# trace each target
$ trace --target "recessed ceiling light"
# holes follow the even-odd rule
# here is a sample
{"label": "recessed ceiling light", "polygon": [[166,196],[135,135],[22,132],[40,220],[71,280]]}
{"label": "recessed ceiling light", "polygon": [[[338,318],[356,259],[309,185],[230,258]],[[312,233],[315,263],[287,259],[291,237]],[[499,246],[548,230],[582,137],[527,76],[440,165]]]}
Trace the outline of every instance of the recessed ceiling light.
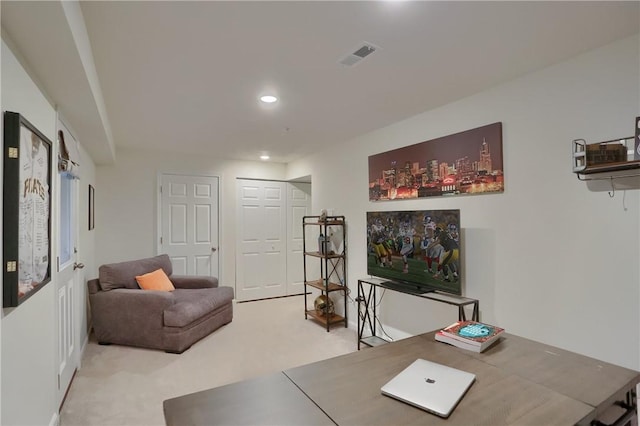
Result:
{"label": "recessed ceiling light", "polygon": [[272,95],[263,95],[265,96],[261,96],[260,100],[265,103],[273,103],[277,101],[278,100],[277,97],[276,97]]}
{"label": "recessed ceiling light", "polygon": [[261,155],[260,158],[261,160],[265,160],[265,161],[270,159],[270,156],[268,155]]}

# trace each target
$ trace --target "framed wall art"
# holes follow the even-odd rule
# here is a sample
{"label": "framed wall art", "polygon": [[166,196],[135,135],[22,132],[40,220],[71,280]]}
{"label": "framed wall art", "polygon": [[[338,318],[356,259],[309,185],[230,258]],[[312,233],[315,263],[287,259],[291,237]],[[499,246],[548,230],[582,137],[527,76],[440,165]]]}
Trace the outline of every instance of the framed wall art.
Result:
{"label": "framed wall art", "polygon": [[95,227],[95,190],[93,186],[89,184],[88,189],[89,189],[88,196],[88,230],[93,230]]}
{"label": "framed wall art", "polygon": [[3,307],[13,307],[18,306],[51,281],[51,249],[50,245],[51,221],[51,185],[52,143],[19,113],[5,111],[4,121],[3,255]]}
{"label": "framed wall art", "polygon": [[369,201],[409,199],[467,194],[500,193],[504,191],[503,159],[502,152],[502,122],[492,124],[370,156],[369,157]]}

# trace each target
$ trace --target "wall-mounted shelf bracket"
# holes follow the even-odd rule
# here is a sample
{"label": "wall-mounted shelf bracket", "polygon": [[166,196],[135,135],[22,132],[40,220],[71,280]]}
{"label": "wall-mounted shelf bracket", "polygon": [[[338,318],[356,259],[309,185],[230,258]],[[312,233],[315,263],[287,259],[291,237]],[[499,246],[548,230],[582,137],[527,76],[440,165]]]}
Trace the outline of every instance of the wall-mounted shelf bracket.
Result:
{"label": "wall-mounted shelf bracket", "polygon": [[608,181],[609,185],[598,187],[599,191],[607,190],[610,197],[615,196],[616,189],[640,189],[640,159],[635,159],[634,152],[635,137],[629,137],[608,141],[589,144],[583,139],[576,139],[572,141],[572,170],[580,181]]}

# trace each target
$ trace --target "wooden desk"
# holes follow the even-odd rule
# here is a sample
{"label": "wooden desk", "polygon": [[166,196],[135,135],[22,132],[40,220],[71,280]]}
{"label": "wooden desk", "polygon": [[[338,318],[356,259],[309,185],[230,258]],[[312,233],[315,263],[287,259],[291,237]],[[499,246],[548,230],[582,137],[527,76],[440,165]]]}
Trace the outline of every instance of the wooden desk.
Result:
{"label": "wooden desk", "polygon": [[289,425],[294,426],[303,425],[334,426],[333,422],[283,374],[279,372],[271,375],[239,382],[167,400],[163,404],[165,420],[168,426],[208,425]]}
{"label": "wooden desk", "polygon": [[[635,385],[640,382],[640,373],[624,368],[505,333],[499,342],[482,353],[471,352],[434,341],[434,331],[422,335],[283,371],[290,381],[282,397],[265,383],[249,381],[196,394],[165,401],[165,416],[168,424],[246,424],[249,420],[254,424],[309,424],[313,421],[329,420],[339,425],[380,425],[431,424],[462,425],[480,424],[495,425],[589,425],[619,400],[635,403]],[[417,358],[422,358],[477,374],[475,382],[447,420],[382,395],[379,388]],[[271,407],[284,407],[280,421],[257,415],[247,421],[248,414],[266,410],[264,397],[271,393]],[[297,410],[293,402],[295,396],[289,393],[294,383],[301,395],[317,406],[315,410],[307,405]],[[220,417],[216,412],[218,406],[226,410],[225,417]],[[315,411],[319,418],[299,417]],[[175,414],[176,407],[180,407],[181,413]]]}
{"label": "wooden desk", "polygon": [[[633,389],[640,380],[638,372],[508,334],[492,347],[479,354],[437,342],[433,332],[408,339],[285,371],[296,384],[339,425],[435,424],[460,425],[480,424],[501,425],[547,425],[588,424],[611,406],[617,400],[624,400],[628,390]],[[476,381],[447,420],[435,416],[382,395],[379,388],[417,358],[422,358],[477,374]]]}

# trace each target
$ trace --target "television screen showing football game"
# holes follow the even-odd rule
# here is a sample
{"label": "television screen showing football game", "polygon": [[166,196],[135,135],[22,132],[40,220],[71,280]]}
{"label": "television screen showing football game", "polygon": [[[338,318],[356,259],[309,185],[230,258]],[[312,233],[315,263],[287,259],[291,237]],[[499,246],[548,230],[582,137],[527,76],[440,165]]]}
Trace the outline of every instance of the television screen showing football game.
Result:
{"label": "television screen showing football game", "polygon": [[439,290],[459,295],[462,293],[460,259],[460,210],[421,210],[419,211],[389,211],[367,212],[367,271],[370,275],[389,280],[393,283],[409,285],[421,292]]}

